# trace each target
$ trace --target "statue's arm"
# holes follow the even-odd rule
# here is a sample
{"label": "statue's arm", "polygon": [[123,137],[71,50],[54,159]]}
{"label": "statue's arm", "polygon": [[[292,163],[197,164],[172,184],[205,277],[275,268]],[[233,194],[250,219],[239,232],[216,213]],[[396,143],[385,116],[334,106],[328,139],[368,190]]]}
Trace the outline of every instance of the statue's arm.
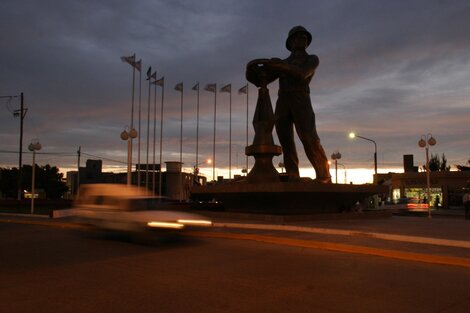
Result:
{"label": "statue's arm", "polygon": [[307,79],[308,77],[312,77],[315,73],[315,71],[319,64],[319,58],[315,55],[310,55],[308,62],[301,66],[296,65],[288,63],[286,61],[279,59],[272,59],[266,66],[273,71],[278,74],[278,76],[282,74],[292,76],[301,79]]}

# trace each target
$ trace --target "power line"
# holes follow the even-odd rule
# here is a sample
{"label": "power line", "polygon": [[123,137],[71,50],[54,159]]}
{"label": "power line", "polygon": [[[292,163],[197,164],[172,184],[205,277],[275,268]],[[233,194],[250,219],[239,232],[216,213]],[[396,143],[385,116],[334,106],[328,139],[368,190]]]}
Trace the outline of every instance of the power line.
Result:
{"label": "power line", "polygon": [[[74,157],[78,154],[74,153],[74,154],[63,152],[36,152],[36,154],[47,155],[54,155],[70,157]],[[95,155],[83,152],[80,153],[82,154],[91,157],[97,158],[108,161],[116,163],[125,164],[127,164],[127,162],[117,160],[100,156]],[[18,154],[18,151],[17,151],[0,150],[0,153],[11,154]],[[21,152],[24,154],[33,154],[30,152]]]}
{"label": "power line", "polygon": [[126,164],[128,163],[126,162],[121,161],[108,158],[100,156],[89,154],[90,153],[81,152],[82,155],[84,155],[92,157],[97,158],[108,161],[117,163]]}
{"label": "power line", "polygon": [[[76,154],[72,154],[63,152],[36,152],[36,154],[48,155],[52,155],[69,156],[76,156]],[[6,153],[17,154],[20,152],[16,151],[0,150],[0,153]],[[26,154],[33,154],[30,152],[24,151],[21,153]]]}

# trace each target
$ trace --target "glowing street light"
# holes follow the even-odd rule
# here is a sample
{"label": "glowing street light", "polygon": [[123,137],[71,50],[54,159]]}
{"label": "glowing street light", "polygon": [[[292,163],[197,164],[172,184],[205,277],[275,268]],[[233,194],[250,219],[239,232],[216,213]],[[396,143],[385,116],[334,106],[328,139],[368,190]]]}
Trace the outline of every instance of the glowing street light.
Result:
{"label": "glowing street light", "polygon": [[210,164],[212,163],[212,159],[208,159],[202,162],[200,162],[194,165],[193,169],[194,171],[194,175],[198,175],[199,174],[199,170],[198,166],[202,164]]}
{"label": "glowing street light", "polygon": [[429,146],[434,146],[437,142],[435,138],[430,134],[426,134],[428,135],[422,135],[421,138],[418,143],[419,147],[424,148],[425,148],[426,158],[426,162],[427,184],[427,190],[428,214],[428,218],[431,218],[430,203],[430,179],[429,158]]}
{"label": "glowing street light", "polygon": [[198,166],[202,164],[210,164],[212,163],[212,159],[208,159],[202,162],[196,163],[193,168],[193,183],[196,183],[197,185],[201,185],[201,182],[200,184],[198,176],[199,172],[199,168]]}
{"label": "glowing street light", "polygon": [[375,177],[377,177],[377,145],[375,141],[369,138],[368,138],[361,136],[358,135],[353,132],[352,131],[349,135],[350,138],[353,139],[356,137],[369,141],[373,142],[374,144],[374,149],[375,147],[374,154],[374,165]]}
{"label": "glowing street light", "polygon": [[127,168],[127,185],[131,185],[132,165],[132,139],[136,138],[138,135],[138,133],[135,128],[130,128],[132,129],[128,132],[126,129],[122,132],[121,132],[120,136],[122,140],[127,140],[128,144],[128,149]]}
{"label": "glowing street light", "polygon": [[34,208],[35,188],[35,159],[36,151],[39,151],[42,147],[38,140],[39,139],[35,139],[34,138],[28,147],[29,150],[33,152],[32,169],[32,182],[31,201],[31,215],[34,214]]}

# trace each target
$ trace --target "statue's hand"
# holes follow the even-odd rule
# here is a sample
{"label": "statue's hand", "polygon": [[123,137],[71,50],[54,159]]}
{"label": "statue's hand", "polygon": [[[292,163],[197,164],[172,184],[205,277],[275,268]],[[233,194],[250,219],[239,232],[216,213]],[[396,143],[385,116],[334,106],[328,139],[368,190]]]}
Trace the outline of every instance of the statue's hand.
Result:
{"label": "statue's hand", "polygon": [[[247,64],[246,71],[246,77],[248,81],[259,87],[265,82],[264,85],[268,84],[274,80],[278,77],[270,68],[270,64],[278,64],[272,62],[272,59],[256,59],[251,61]],[[278,58],[276,62],[283,62]]]}
{"label": "statue's hand", "polygon": [[247,64],[247,69],[248,67],[259,66],[257,67],[265,65],[270,62],[270,59],[254,59]]}

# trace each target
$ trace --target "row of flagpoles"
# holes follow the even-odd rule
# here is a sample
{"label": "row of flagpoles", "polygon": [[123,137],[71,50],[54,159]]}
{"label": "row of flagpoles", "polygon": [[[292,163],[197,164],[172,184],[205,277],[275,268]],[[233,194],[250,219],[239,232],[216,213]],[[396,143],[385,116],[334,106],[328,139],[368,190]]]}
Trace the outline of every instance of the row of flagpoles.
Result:
{"label": "row of flagpoles", "polygon": [[[128,144],[128,184],[130,184],[132,161],[132,139],[138,137],[137,176],[137,183],[139,187],[141,183],[141,175],[140,171],[141,163],[141,113],[142,71],[142,60],[136,60],[135,53],[134,55],[121,57],[122,61],[132,66],[132,86],[131,117],[129,133]],[[165,81],[163,76],[157,80],[157,71],[153,72],[150,66],[146,74],[148,83],[147,122],[146,157],[145,186],[149,187],[149,151],[150,129],[150,119],[151,85],[154,85],[153,150],[153,165],[155,165],[156,135],[156,109],[157,85],[162,88],[161,96],[160,119],[160,141],[159,164],[162,165],[162,146],[164,101],[164,89]],[[213,144],[212,155],[213,177],[215,181],[216,153],[215,145],[216,141],[217,94],[217,83],[206,84],[203,90],[214,93]],[[231,158],[232,154],[231,150],[232,146],[232,88],[231,84],[225,84],[220,90],[220,92],[229,93],[229,180],[232,176],[231,173],[232,162]],[[183,163],[182,155],[183,143],[183,102],[184,84],[181,82],[175,85],[174,89],[180,93],[180,163]],[[197,108],[196,141],[195,167],[199,166],[199,99],[200,94],[199,81],[191,89],[197,92]],[[138,130],[134,130],[134,113],[135,83],[136,69],[139,73],[138,123]],[[246,95],[246,145],[248,145],[248,84],[239,88],[238,93]],[[159,181],[159,193],[161,195],[162,179],[160,170]],[[155,187],[155,169],[153,169],[152,182]],[[246,158],[246,170],[248,170],[248,155]]]}

